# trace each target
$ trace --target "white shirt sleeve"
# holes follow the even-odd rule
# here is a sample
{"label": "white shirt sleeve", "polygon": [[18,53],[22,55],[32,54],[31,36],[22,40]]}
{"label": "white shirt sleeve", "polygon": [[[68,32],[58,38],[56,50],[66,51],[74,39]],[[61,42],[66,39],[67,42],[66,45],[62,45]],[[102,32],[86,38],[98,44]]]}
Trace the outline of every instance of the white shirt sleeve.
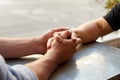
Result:
{"label": "white shirt sleeve", "polygon": [[18,65],[10,66],[5,63],[5,61],[1,55],[0,56],[0,79],[3,80],[38,80],[38,78],[34,72],[29,68],[23,65]]}

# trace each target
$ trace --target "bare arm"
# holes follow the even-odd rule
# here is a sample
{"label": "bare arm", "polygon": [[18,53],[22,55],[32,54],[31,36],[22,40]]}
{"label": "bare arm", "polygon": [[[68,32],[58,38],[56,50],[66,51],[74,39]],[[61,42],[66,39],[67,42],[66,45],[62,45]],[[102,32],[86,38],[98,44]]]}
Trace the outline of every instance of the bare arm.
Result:
{"label": "bare arm", "polygon": [[81,25],[77,28],[74,28],[73,30],[77,35],[77,36],[81,38],[83,43],[94,41],[99,37],[100,37],[109,33],[113,31],[109,24],[108,24],[104,18],[99,18],[99,19],[91,21],[88,22]]}
{"label": "bare arm", "polygon": [[[39,80],[48,80],[48,79],[53,71],[57,68],[58,64],[56,61],[58,61],[54,59],[46,56],[41,57],[43,58],[38,59],[38,60],[31,63],[26,64],[25,66],[26,66],[32,69],[32,70],[37,76]],[[50,53],[53,54],[57,54],[55,53]],[[47,54],[47,53],[46,52],[46,54]]]}
{"label": "bare arm", "polygon": [[70,36],[72,34],[68,34],[70,33],[66,31],[61,34],[63,35],[62,38],[65,38],[65,39],[61,39],[63,41],[60,43],[56,41],[57,38],[52,41],[51,46],[47,51],[47,52],[43,57],[36,61],[31,63],[26,64],[26,66],[27,66],[33,70],[37,75],[39,79],[40,80],[48,80],[51,74],[56,68],[59,64],[63,63],[69,60],[76,51],[76,46],[78,45],[79,41],[78,39],[76,44],[72,39],[66,39],[69,35]]}
{"label": "bare arm", "polygon": [[65,28],[61,27],[62,28],[58,28],[50,30],[44,33],[39,36],[35,37],[23,38],[0,38],[0,55],[1,53],[4,57],[5,58],[13,58],[20,57],[33,54],[37,53],[38,54],[45,54],[47,50],[47,43],[48,39],[52,37],[54,32],[57,32],[66,30],[69,28]]}
{"label": "bare arm", "polygon": [[14,58],[23,56],[30,55],[34,53],[38,53],[39,52],[37,44],[37,42],[38,41],[34,40],[34,38],[30,37],[32,38],[0,38],[0,54],[1,54],[6,58]]}

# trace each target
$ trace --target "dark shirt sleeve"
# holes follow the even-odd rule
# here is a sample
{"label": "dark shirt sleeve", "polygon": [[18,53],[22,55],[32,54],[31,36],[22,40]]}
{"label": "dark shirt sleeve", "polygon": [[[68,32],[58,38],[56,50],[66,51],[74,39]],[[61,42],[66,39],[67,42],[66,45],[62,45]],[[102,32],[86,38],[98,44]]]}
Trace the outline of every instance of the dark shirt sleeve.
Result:
{"label": "dark shirt sleeve", "polygon": [[118,30],[120,27],[120,3],[116,5],[109,13],[104,16],[104,18],[109,24],[112,28],[114,30]]}

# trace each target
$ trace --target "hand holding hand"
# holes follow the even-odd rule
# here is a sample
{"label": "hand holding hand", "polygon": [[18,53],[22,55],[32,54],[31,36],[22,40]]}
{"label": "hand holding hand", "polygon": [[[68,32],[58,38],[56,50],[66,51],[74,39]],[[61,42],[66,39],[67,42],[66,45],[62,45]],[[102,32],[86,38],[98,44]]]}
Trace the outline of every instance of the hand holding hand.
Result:
{"label": "hand holding hand", "polygon": [[75,41],[71,39],[66,39],[70,36],[71,36],[72,33],[70,31],[66,30],[67,31],[62,32],[60,36],[57,36],[49,39],[48,44],[49,45],[51,45],[51,47],[49,47],[47,52],[45,56],[46,56],[50,57],[56,61],[57,61],[58,64],[60,64],[70,59],[76,51],[76,48],[79,43],[80,43],[80,39],[79,38],[75,39],[77,40]]}
{"label": "hand holding hand", "polygon": [[62,28],[58,28],[50,30],[44,33],[40,36],[36,38],[37,40],[36,39],[38,48],[38,53],[45,54],[47,50],[47,42],[49,38],[53,37],[53,34],[56,32],[65,31],[63,30],[68,30],[68,28],[66,28],[60,27]]}
{"label": "hand holding hand", "polygon": [[[56,37],[56,40],[61,43],[63,38],[64,40],[65,38],[67,39],[71,39],[77,44],[79,40],[79,43],[82,43],[82,40],[78,37],[76,33],[71,30],[68,30],[66,33],[66,29],[65,31],[56,32],[52,35],[55,36],[49,39],[47,44],[47,48],[50,48],[51,46],[51,44],[55,37]],[[69,36],[68,37],[68,35],[69,35]],[[66,38],[66,36],[67,36],[67,37]]]}

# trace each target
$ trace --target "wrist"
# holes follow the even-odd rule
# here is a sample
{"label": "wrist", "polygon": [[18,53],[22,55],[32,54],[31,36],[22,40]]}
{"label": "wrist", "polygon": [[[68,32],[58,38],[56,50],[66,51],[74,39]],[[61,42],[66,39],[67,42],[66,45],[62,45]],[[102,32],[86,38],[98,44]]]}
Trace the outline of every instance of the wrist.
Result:
{"label": "wrist", "polygon": [[31,55],[37,53],[38,53],[38,49],[37,44],[35,37],[29,37],[31,38],[27,38],[23,40],[26,41],[27,47],[28,49],[27,50],[29,51],[29,55]]}
{"label": "wrist", "polygon": [[80,40],[81,45],[83,42],[84,44],[83,39],[83,35],[82,31],[81,31],[78,29],[73,29],[73,31],[76,35],[77,38],[80,38],[81,42]]}
{"label": "wrist", "polygon": [[25,65],[27,66],[33,70],[36,74],[40,80],[48,80],[48,79],[53,71],[55,70],[58,65],[57,65],[56,61],[48,57],[44,56],[38,60],[31,63]]}
{"label": "wrist", "polygon": [[32,41],[30,41],[32,52],[32,54],[40,54],[42,52],[42,48],[44,50],[42,47],[42,43],[40,38],[38,37],[34,37],[30,39]]}
{"label": "wrist", "polygon": [[39,54],[45,54],[47,50],[47,42],[45,38],[44,40],[45,35],[44,37],[42,36],[36,36],[38,37],[34,37],[32,40],[33,45],[34,53]]}

